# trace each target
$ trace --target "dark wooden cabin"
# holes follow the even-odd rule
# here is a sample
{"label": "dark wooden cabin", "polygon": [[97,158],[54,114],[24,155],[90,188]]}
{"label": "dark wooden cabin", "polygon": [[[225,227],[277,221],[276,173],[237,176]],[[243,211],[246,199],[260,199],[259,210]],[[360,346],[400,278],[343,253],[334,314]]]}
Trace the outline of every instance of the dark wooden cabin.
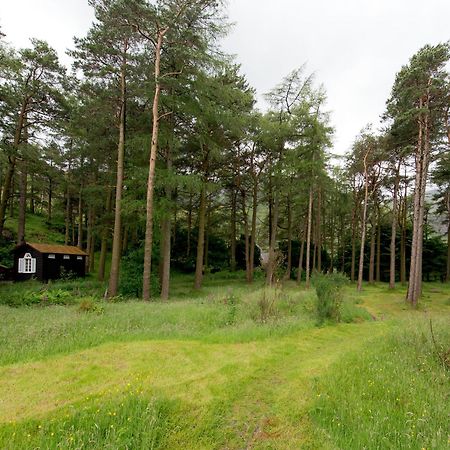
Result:
{"label": "dark wooden cabin", "polygon": [[85,266],[87,253],[77,247],[72,246],[45,244],[24,243],[18,246],[13,250],[14,256],[14,265],[13,269],[15,281],[25,281],[33,278],[42,281],[47,281],[51,279],[57,279],[61,277],[62,273],[73,273],[79,277],[85,277]]}

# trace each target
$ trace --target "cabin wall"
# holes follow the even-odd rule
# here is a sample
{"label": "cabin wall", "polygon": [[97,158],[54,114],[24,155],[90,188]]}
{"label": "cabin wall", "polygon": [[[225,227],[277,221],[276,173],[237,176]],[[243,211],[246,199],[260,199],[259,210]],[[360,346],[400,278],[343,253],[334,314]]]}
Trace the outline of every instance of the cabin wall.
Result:
{"label": "cabin wall", "polygon": [[[70,272],[75,273],[77,277],[85,277],[85,272],[86,256],[82,255],[52,253],[42,253],[27,245],[24,245],[14,251],[14,263],[13,272],[15,281],[24,281],[32,279],[36,279],[40,281],[45,281],[59,279],[64,272],[68,273]],[[24,257],[26,253],[30,253],[31,257],[36,259],[36,271],[34,274],[28,273],[18,273],[19,259]],[[49,255],[54,255],[54,258],[50,258]]]}
{"label": "cabin wall", "polygon": [[70,259],[65,259],[63,254],[55,254],[55,259],[49,258],[49,254],[43,254],[43,279],[46,280],[55,279],[59,279],[64,272],[66,273],[73,272],[79,277],[85,276],[85,256],[80,256],[81,259],[78,259],[79,255],[73,255],[71,254],[67,255]]}
{"label": "cabin wall", "polygon": [[[14,277],[15,281],[24,281],[32,279],[36,279],[41,281],[44,279],[43,274],[43,257],[41,253],[30,247],[24,246],[17,250],[14,254],[14,268],[13,266],[14,273]],[[19,259],[24,257],[26,253],[30,253],[31,257],[36,259],[36,271],[34,274],[28,273],[18,273],[18,263]]]}

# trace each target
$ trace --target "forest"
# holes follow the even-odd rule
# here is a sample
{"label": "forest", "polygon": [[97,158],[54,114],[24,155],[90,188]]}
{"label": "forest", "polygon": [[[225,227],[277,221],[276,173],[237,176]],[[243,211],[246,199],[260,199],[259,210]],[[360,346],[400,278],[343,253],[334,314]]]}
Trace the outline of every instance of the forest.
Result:
{"label": "forest", "polygon": [[[450,296],[450,41],[422,46],[408,61],[401,61],[382,117],[362,129],[345,155],[335,154],[333,117],[328,105],[326,88],[302,60],[264,96],[264,109],[235,58],[221,50],[221,40],[230,28],[224,5],[218,0],[88,0],[97,17],[85,36],[76,36],[68,53],[73,63],[67,68],[49,43],[33,38],[28,48],[14,48],[0,30],[0,277],[11,276],[15,248],[27,242],[73,246],[85,252],[86,279],[69,272],[47,283],[1,281],[0,379],[5,381],[0,419],[0,447],[22,448],[446,448],[449,428],[445,425],[449,356],[448,308]],[[296,409],[288,405],[290,392],[305,399]],[[49,403],[36,388],[48,383]],[[298,366],[297,355],[304,355],[305,366]]]}

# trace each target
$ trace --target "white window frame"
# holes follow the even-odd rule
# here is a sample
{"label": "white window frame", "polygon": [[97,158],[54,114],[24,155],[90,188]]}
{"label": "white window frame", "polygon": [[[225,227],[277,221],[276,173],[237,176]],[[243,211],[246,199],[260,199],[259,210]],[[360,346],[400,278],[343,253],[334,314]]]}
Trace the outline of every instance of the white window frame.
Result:
{"label": "white window frame", "polygon": [[83,260],[83,257],[81,256],[77,256],[77,260]]}
{"label": "white window frame", "polygon": [[54,254],[48,254],[48,259],[56,259],[56,255]]}
{"label": "white window frame", "polygon": [[63,258],[65,260],[70,260],[70,255],[64,255]]}
{"label": "white window frame", "polygon": [[31,274],[37,273],[36,272],[36,259],[35,257],[34,259],[30,253],[26,253],[23,258],[19,258],[18,265],[18,273]]}

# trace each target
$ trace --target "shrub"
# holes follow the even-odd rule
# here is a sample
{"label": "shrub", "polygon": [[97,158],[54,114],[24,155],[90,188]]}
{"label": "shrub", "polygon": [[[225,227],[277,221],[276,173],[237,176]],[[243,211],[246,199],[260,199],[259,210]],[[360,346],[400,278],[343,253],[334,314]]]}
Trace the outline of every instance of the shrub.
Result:
{"label": "shrub", "polygon": [[[143,247],[130,252],[122,259],[119,290],[121,295],[125,297],[134,297],[138,298],[142,296],[143,271],[144,251]],[[159,295],[160,289],[158,278],[152,273],[151,280],[151,292],[153,296]]]}
{"label": "shrub", "polygon": [[99,314],[99,315],[104,313],[104,307],[96,302],[92,299],[85,299],[80,302],[78,309],[79,313],[94,313]]}
{"label": "shrub", "polygon": [[60,289],[45,289],[35,292],[37,291],[26,292],[22,299],[22,304],[25,305],[66,305],[74,303],[74,299],[70,292]]}
{"label": "shrub", "polygon": [[319,323],[323,323],[326,319],[335,322],[339,322],[341,318],[342,294],[342,289],[348,281],[347,277],[343,274],[339,273],[334,273],[330,274],[314,274],[312,281],[316,290],[317,298],[316,309]]}
{"label": "shrub", "polygon": [[258,313],[257,320],[262,323],[266,323],[269,319],[278,315],[278,310],[277,303],[279,299],[280,295],[280,290],[276,288],[268,288],[263,290],[263,295],[260,299],[257,304],[258,308]]}

